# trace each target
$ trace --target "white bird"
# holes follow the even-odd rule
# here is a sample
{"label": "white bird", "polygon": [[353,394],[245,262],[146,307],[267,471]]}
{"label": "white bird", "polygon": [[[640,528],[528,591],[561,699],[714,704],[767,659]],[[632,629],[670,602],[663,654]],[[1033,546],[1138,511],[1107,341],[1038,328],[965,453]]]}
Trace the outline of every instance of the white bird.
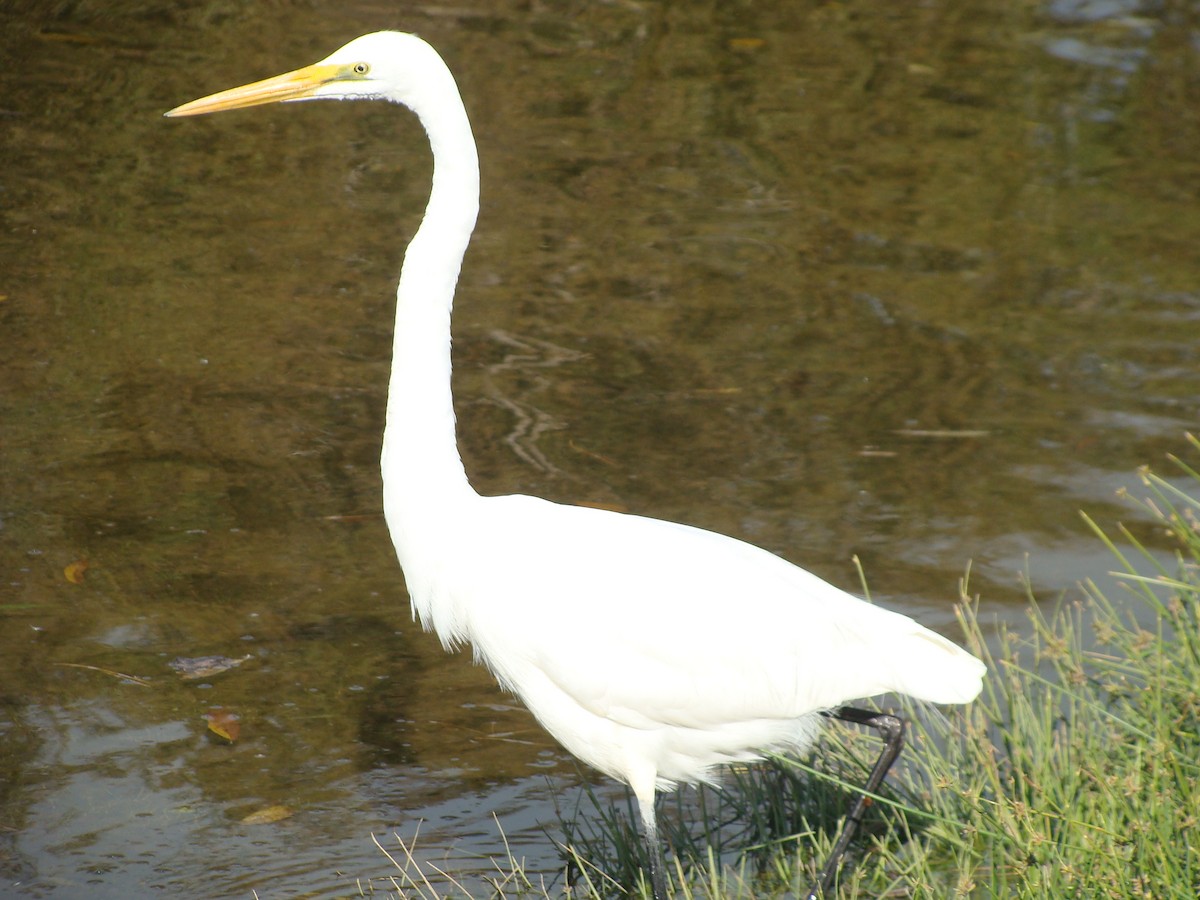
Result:
{"label": "white bird", "polygon": [[[666,897],[666,882],[654,811],[655,792],[711,779],[720,764],[758,759],[772,750],[802,748],[813,740],[825,713],[880,727],[888,742],[868,788],[873,791],[900,747],[902,722],[838,707],[847,701],[895,691],[935,703],[967,703],[979,694],[985,667],[974,656],[907,617],[866,603],[773,554],[737,539],[690,526],[525,496],[481,496],[470,486],[457,447],[451,388],[451,314],[455,285],[478,212],[479,172],[476,145],[455,79],[433,47],[411,33],[383,32],[358,37],[315,65],[186,103],[166,115],[188,116],[281,101],[378,99],[397,102],[414,111],[428,134],[434,161],[431,193],[422,223],[408,246],[398,287],[392,364],[381,462],[385,516],[407,583],[415,616],[450,649],[470,642],[475,654],[561,744],[582,761],[631,787],[638,801],[656,898]],[[839,854],[835,853],[810,896],[827,889]]]}

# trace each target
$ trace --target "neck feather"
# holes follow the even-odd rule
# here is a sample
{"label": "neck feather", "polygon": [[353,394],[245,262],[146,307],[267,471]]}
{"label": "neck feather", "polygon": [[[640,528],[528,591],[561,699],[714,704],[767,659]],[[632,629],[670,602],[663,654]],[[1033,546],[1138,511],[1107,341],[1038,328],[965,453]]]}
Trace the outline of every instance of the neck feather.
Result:
{"label": "neck feather", "polygon": [[461,502],[476,495],[469,486],[457,447],[451,385],[451,315],[455,286],[478,211],[479,175],[477,153],[467,116],[450,73],[445,69],[444,79],[434,79],[422,101],[411,104],[428,134],[434,158],[433,186],[422,224],[407,249],[398,288],[392,364],[381,464],[384,486],[384,513],[403,564],[409,552],[440,531],[439,522],[453,528],[452,518]]}

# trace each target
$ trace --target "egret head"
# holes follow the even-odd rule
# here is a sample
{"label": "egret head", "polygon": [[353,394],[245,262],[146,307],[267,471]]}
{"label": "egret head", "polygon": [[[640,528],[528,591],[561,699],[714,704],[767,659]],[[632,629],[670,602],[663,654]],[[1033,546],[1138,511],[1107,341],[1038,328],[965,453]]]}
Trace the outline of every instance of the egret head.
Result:
{"label": "egret head", "polygon": [[[377,32],[356,38],[319,62],[294,71],[204,97],[177,107],[164,114],[169,117],[198,115],[271,103],[323,99],[341,100],[360,99],[385,99],[410,105],[413,92],[439,73],[448,72],[436,51],[416,35],[398,32]],[[430,87],[426,83],[422,89],[427,94]]]}

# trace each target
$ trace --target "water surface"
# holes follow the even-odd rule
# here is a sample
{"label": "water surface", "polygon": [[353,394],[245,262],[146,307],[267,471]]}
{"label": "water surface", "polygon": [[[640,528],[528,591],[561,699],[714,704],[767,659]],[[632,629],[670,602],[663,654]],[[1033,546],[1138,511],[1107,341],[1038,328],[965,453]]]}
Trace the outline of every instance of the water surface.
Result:
{"label": "water surface", "polygon": [[[0,894],[25,897],[344,896],[389,870],[369,836],[419,833],[422,853],[469,874],[502,849],[496,819],[532,869],[554,874],[554,805],[579,779],[575,766],[467,655],[448,656],[413,624],[380,511],[378,461],[395,276],[426,199],[430,166],[422,132],[407,113],[382,104],[308,104],[165,122],[160,113],[190,98],[313,62],[356,34],[389,26],[418,31],[440,48],[457,75],[480,141],[485,196],[455,315],[455,379],[462,449],[472,481],[486,494],[520,491],[688,521],[758,542],[853,590],[857,554],[878,598],[953,636],[956,586],[969,560],[985,614],[1020,620],[1022,570],[1045,599],[1111,565],[1076,513],[1143,524],[1114,495],[1144,462],[1159,463],[1197,419],[1200,90],[1194,10],[1178,4],[1057,2],[480,4],[73,2],[14,2],[0,6],[0,454]],[[185,682],[167,663],[208,654],[251,659],[225,673]],[[204,715],[219,707],[240,717],[233,744],[207,732]],[[246,818],[282,806],[289,817],[261,825]]]}

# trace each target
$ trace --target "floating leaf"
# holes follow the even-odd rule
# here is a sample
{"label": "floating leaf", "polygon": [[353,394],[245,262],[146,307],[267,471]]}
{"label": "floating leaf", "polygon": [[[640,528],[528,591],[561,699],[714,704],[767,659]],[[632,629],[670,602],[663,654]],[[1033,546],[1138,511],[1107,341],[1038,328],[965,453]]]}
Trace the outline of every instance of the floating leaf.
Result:
{"label": "floating leaf", "polygon": [[261,809],[244,817],[241,821],[242,824],[254,825],[269,824],[291,817],[294,811],[282,804]]}
{"label": "floating leaf", "polygon": [[205,714],[209,730],[218,736],[232,743],[237,740],[240,733],[240,716],[228,710],[217,708]]}
{"label": "floating leaf", "polygon": [[79,584],[83,581],[85,573],[90,565],[86,560],[78,560],[64,567],[63,573],[67,581],[73,584]]}
{"label": "floating leaf", "polygon": [[221,656],[206,656],[190,658],[184,657],[177,657],[167,664],[182,677],[189,680],[210,676],[221,673],[237,666],[252,658],[249,654],[241,658],[233,658]]}

